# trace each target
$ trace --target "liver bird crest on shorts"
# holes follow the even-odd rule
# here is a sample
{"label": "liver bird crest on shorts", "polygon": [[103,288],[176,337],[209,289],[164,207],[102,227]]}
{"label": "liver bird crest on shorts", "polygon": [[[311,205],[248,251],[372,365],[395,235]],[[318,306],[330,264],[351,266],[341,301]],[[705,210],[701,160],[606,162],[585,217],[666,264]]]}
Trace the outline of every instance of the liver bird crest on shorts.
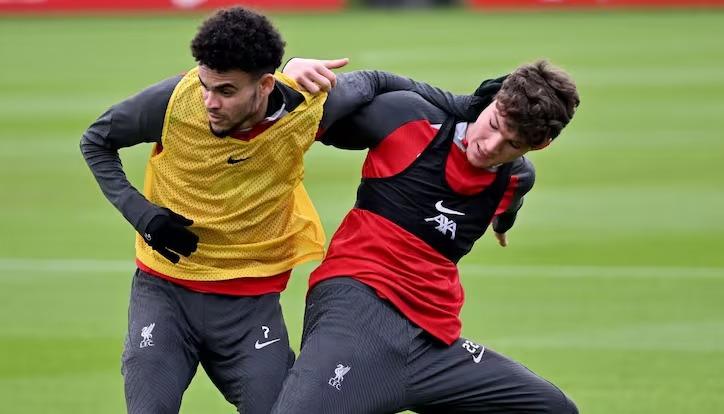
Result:
{"label": "liver bird crest on shorts", "polygon": [[152,323],[148,326],[146,326],[142,328],[142,330],[141,335],[143,339],[140,343],[140,348],[142,348],[150,346],[154,346],[154,344],[152,338],[152,332],[155,326],[155,323]]}
{"label": "liver bird crest on shorts", "polygon": [[335,376],[329,379],[328,383],[330,385],[338,390],[341,390],[341,384],[344,378],[344,375],[351,369],[350,365],[345,367],[343,364],[338,364],[334,371]]}

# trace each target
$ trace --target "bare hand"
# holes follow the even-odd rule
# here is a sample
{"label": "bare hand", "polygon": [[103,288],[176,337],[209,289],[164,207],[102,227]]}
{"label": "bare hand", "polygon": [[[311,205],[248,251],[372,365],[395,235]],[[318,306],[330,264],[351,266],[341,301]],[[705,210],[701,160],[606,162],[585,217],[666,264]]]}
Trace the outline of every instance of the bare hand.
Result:
{"label": "bare hand", "polygon": [[348,58],[329,60],[308,59],[300,58],[292,58],[283,69],[283,73],[296,81],[299,85],[310,93],[315,94],[321,91],[328,91],[336,85],[336,75],[330,70],[343,67],[348,64],[349,60]]}
{"label": "bare hand", "polygon": [[506,247],[508,243],[507,242],[507,238],[506,233],[500,233],[494,232],[495,238],[497,239],[498,243],[501,247]]}

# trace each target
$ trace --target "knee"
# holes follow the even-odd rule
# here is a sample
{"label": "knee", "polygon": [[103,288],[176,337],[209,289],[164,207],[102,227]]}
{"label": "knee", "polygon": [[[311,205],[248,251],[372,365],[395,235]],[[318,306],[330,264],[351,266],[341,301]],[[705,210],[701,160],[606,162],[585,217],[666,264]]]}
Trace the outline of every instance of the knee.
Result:
{"label": "knee", "polygon": [[149,352],[144,349],[139,350],[137,349],[132,348],[124,350],[122,357],[122,373],[125,375],[130,372],[131,373],[139,371],[161,372],[165,371],[164,367],[165,363],[164,358],[162,358],[154,352]]}
{"label": "knee", "polygon": [[126,384],[132,384],[137,387],[158,388],[160,393],[172,395],[174,399],[180,396],[188,385],[196,370],[195,365],[189,365],[183,360],[172,358],[168,354],[132,350],[124,352],[122,357],[121,372]]}
{"label": "knee", "polygon": [[170,384],[158,381],[158,379],[143,372],[136,367],[124,367],[124,383],[127,412],[131,414],[167,414],[178,413],[180,408],[183,390]]}
{"label": "knee", "polygon": [[577,407],[574,402],[567,397],[564,393],[556,388],[552,390],[545,397],[545,401],[540,412],[542,414],[578,414],[579,412]]}
{"label": "knee", "polygon": [[148,395],[126,395],[126,406],[128,414],[176,414],[179,412],[180,408],[181,399],[167,400],[163,400],[154,395],[146,394]]}
{"label": "knee", "polygon": [[567,403],[568,411],[566,411],[567,413],[574,414],[579,414],[578,408],[577,407],[575,403],[571,400],[569,398],[565,397]]}
{"label": "knee", "polygon": [[317,381],[314,380],[314,372],[297,368],[292,368],[289,372],[272,410],[271,414],[301,414],[326,412],[322,406],[324,400],[321,396],[321,390]]}

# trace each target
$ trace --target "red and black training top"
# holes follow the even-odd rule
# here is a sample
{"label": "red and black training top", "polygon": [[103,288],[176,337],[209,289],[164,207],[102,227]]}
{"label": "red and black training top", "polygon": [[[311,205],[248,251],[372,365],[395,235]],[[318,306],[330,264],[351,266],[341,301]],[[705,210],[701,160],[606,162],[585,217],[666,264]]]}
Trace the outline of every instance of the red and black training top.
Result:
{"label": "red and black training top", "polygon": [[464,152],[467,123],[458,121],[447,112],[411,92],[393,92],[376,97],[370,104],[336,124],[320,138],[326,144],[358,142],[370,149],[364,164],[356,203],[334,235],[324,261],[311,275],[310,288],[322,280],[348,275],[371,287],[414,323],[448,345],[459,337],[461,329],[459,316],[464,296],[456,264],[484,233],[491,221],[496,231],[505,232],[511,227],[522,202],[522,197],[533,185],[534,169],[528,160],[521,158],[493,169],[478,169],[469,164]]}

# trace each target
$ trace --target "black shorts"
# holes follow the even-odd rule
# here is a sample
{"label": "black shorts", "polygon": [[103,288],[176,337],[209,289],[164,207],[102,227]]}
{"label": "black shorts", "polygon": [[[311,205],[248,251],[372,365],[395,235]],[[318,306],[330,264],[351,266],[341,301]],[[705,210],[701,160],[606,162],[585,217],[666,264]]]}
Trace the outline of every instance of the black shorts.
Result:
{"label": "black shorts", "polygon": [[435,339],[410,322],[389,303],[381,298],[369,287],[351,278],[335,278],[317,284],[308,295],[301,352],[288,377],[272,412],[279,414],[339,414],[392,413],[407,410],[423,413],[539,413],[576,414],[578,409],[558,388],[518,363],[475,342],[461,338],[449,346]]}
{"label": "black shorts", "polygon": [[223,395],[241,413],[268,414],[285,377],[294,360],[294,355],[291,351],[279,301],[279,294],[243,297],[198,293],[138,270],[134,277],[130,298],[128,330],[122,362],[128,413],[178,413],[183,393],[188,386],[200,363],[210,378]]}

